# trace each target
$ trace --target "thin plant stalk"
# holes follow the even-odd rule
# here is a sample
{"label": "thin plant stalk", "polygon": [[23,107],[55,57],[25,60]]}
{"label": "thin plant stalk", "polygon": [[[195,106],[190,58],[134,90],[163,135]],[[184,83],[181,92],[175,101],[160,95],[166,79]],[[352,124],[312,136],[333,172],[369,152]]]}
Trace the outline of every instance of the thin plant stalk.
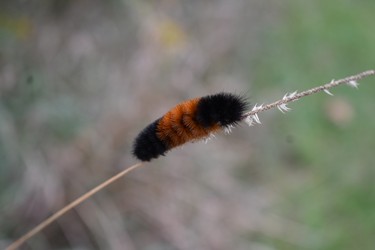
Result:
{"label": "thin plant stalk", "polygon": [[[252,110],[244,114],[243,118],[248,125],[253,125],[256,123],[260,124],[258,113],[277,107],[282,113],[291,110],[286,105],[291,102],[298,100],[301,98],[323,91],[331,96],[332,94],[329,89],[345,83],[355,88],[359,87],[357,81],[369,76],[375,75],[375,70],[369,70],[361,73],[337,80],[333,80],[330,82],[325,84],[299,93],[295,92],[286,94],[282,99],[266,105],[255,105]],[[93,195],[112,183],[131,172],[133,170],[143,165],[144,163],[140,162],[124,170],[100,184],[88,192],[78,198],[42,222],[37,226],[8,246],[7,250],[15,250],[36,234],[66,213],[89,198]]]}
{"label": "thin plant stalk", "polygon": [[306,90],[299,93],[296,91],[292,93],[288,93],[281,99],[266,105],[261,105],[259,106],[256,104],[251,111],[248,112],[243,115],[243,119],[251,126],[256,123],[260,124],[260,119],[259,121],[258,113],[277,107],[280,111],[284,113],[290,110],[287,106],[288,103],[296,101],[304,97],[323,91],[329,95],[334,95],[328,90],[339,85],[343,84],[347,84],[352,87],[358,88],[358,81],[366,77],[370,76],[375,75],[375,70],[369,70],[341,79],[337,80],[333,80],[330,82],[323,85]]}
{"label": "thin plant stalk", "polygon": [[29,239],[49,225],[56,220],[69,211],[89,198],[93,195],[112,183],[131,172],[133,170],[143,165],[144,163],[140,162],[124,170],[107,180],[97,186],[75,200],[61,209],[51,216],[42,222],[27,233],[8,246],[6,250],[14,250],[18,248],[23,244]]}

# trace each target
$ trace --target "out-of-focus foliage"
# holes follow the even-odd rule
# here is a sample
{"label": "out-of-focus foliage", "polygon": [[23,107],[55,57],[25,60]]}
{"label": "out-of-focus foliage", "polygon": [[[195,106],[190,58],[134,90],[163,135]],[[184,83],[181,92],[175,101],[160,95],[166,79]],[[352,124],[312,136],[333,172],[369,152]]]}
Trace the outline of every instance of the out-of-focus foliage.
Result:
{"label": "out-of-focus foliage", "polygon": [[[262,103],[282,97],[288,91],[301,90],[374,67],[375,58],[374,1],[284,1],[180,1],[176,0],[150,1],[63,1],[35,1],[0,1],[0,249],[32,228],[49,215],[92,187],[135,161],[130,153],[132,140],[143,127],[182,100],[225,90],[249,95],[252,102]],[[362,81],[358,91],[342,87],[333,90],[335,97],[318,94],[291,105],[293,111],[285,115],[272,111],[261,115],[263,125],[250,128],[242,126],[228,136],[218,136],[208,144],[196,143],[172,151],[167,156],[154,161],[114,184],[60,219],[28,242],[26,249],[312,249],[373,249],[375,227],[374,142],[372,135],[375,123],[373,97],[375,91],[374,78]]]}
{"label": "out-of-focus foliage", "polygon": [[[372,114],[375,107],[373,100],[375,90],[374,79],[365,79],[358,92],[344,87],[332,91],[336,95],[332,98],[322,95],[307,98],[294,105],[295,112],[290,113],[277,123],[272,123],[272,138],[277,142],[264,145],[277,155],[271,158],[274,166],[271,170],[292,176],[286,180],[292,181],[293,185],[287,184],[288,190],[292,189],[282,203],[282,214],[310,228],[312,233],[303,244],[312,249],[372,249],[375,245],[375,241],[372,236],[375,229],[375,186],[373,181],[375,177],[373,151],[375,144],[372,136],[375,125],[375,119]],[[264,93],[275,87],[279,89],[302,90],[310,86],[329,81],[334,77],[339,77],[373,68],[375,60],[375,34],[371,31],[375,18],[371,11],[375,8],[374,1],[316,1],[310,2],[290,1],[287,9],[284,9],[284,24],[275,26],[275,32],[268,33],[261,59],[256,71],[257,81],[265,84],[258,89]],[[272,241],[281,249],[301,249],[284,243]],[[293,139],[293,143],[287,146],[281,140],[287,136]],[[282,165],[291,170],[286,172]]]}

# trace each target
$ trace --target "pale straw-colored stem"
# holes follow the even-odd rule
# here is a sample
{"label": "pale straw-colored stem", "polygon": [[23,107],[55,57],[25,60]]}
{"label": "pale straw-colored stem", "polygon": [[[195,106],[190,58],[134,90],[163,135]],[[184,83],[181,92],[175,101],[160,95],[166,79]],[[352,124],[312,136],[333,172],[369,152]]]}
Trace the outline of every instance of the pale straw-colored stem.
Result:
{"label": "pale straw-colored stem", "polygon": [[375,75],[375,70],[369,70],[361,73],[337,80],[333,80],[330,82],[320,86],[292,95],[289,96],[287,95],[283,98],[279,100],[269,104],[261,106],[248,112],[243,115],[243,119],[247,118],[247,117],[256,115],[261,112],[264,111],[277,107],[280,107],[280,105],[286,104],[297,100],[303,97],[308,96],[321,91],[327,90],[342,84],[347,83],[355,82],[362,79],[363,78],[373,75]]}
{"label": "pale straw-colored stem", "polygon": [[[375,74],[375,70],[369,70],[364,72],[341,79],[337,80],[333,80],[326,84],[298,93],[297,92],[290,94],[285,95],[284,98],[274,102],[267,105],[256,106],[253,110],[248,112],[243,115],[243,119],[251,117],[255,117],[255,119],[251,119],[260,122],[257,114],[263,111],[271,109],[277,107],[282,111],[287,111],[286,104],[297,100],[303,97],[322,91],[326,91],[326,93],[330,94],[329,89],[342,84],[347,83],[355,87],[357,86],[356,81],[361,80],[361,79]],[[142,163],[137,163],[112,177],[94,188],[66,206],[42,222],[37,226],[27,233],[8,246],[7,250],[14,250],[18,248],[23,244],[29,239],[66,213],[99,191],[130,172],[138,167],[142,166]]]}
{"label": "pale straw-colored stem", "polygon": [[96,193],[117,180],[130,172],[138,167],[142,166],[142,163],[138,163],[124,170],[107,180],[97,186],[75,200],[61,209],[51,216],[42,222],[27,233],[18,239],[6,248],[6,250],[14,250],[18,248],[23,244],[29,239],[49,225],[63,215],[81,203],[89,198]]}

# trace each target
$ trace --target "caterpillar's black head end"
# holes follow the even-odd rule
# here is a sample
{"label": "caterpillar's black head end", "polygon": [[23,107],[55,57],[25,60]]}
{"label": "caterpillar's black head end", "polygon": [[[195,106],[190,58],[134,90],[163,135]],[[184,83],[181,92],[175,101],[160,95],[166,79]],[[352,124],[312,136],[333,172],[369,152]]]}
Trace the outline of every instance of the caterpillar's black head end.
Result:
{"label": "caterpillar's black head end", "polygon": [[197,111],[197,120],[202,126],[207,127],[211,126],[214,124],[219,123],[220,126],[225,127],[232,125],[235,125],[242,120],[243,116],[249,105],[248,101],[245,97],[229,93],[218,93],[218,94],[206,96],[201,98],[198,104]]}

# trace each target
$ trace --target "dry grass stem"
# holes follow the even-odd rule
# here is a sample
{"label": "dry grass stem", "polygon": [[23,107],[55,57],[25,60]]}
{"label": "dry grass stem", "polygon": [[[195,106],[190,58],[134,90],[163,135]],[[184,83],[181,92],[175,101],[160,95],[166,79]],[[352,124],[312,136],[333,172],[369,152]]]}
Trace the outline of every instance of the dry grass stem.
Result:
{"label": "dry grass stem", "polygon": [[[295,92],[286,94],[283,98],[267,105],[254,106],[252,110],[246,113],[243,117],[250,126],[256,123],[260,123],[258,113],[277,107],[281,112],[285,112],[291,110],[285,105],[291,102],[298,100],[303,97],[311,95],[318,92],[323,91],[331,96],[332,94],[329,89],[345,83],[355,88],[359,87],[357,81],[361,79],[375,74],[375,70],[369,70],[364,72],[341,79],[337,80],[332,80],[331,82],[299,93]],[[49,225],[67,212],[75,207],[99,191],[135,169],[143,165],[141,163],[137,163],[112,177],[94,188],[69,204],[48,218],[9,246],[8,246],[7,250],[13,250],[19,247],[29,239]]]}
{"label": "dry grass stem", "polygon": [[332,94],[329,89],[345,83],[357,89],[358,85],[357,81],[361,79],[375,74],[375,70],[370,70],[338,80],[333,80],[330,82],[320,86],[298,93],[297,91],[292,93],[288,93],[281,99],[272,103],[265,105],[261,105],[259,106],[255,105],[253,109],[245,114],[243,117],[250,126],[256,123],[260,124],[260,119],[259,121],[258,113],[277,107],[281,112],[289,111],[291,109],[286,106],[287,102],[288,103],[298,100],[303,97],[311,95],[315,93],[323,91],[331,96]]}
{"label": "dry grass stem", "polygon": [[18,248],[23,244],[29,239],[49,225],[63,215],[81,203],[89,198],[93,195],[112,183],[129,173],[133,170],[141,166],[144,163],[138,163],[124,170],[107,180],[97,186],[75,200],[66,206],[61,209],[51,216],[42,222],[37,226],[8,246],[6,250],[14,250]]}

